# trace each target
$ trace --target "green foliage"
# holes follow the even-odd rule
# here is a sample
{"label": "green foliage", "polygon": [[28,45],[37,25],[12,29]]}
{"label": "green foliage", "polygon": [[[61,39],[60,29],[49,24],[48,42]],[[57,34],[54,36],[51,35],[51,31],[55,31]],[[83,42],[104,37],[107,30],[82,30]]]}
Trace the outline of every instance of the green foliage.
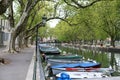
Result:
{"label": "green foliage", "polygon": [[[66,10],[67,10],[68,14],[67,20],[72,24],[78,24],[76,25],[70,26],[63,22],[60,22],[57,26],[55,30],[56,33],[54,34],[58,37],[57,38],[63,41],[81,40],[104,40],[108,37],[112,37],[111,36],[117,39],[119,38],[118,36],[120,35],[119,33],[120,27],[118,25],[120,24],[119,21],[120,23],[119,16],[120,16],[119,13],[120,9],[119,8],[119,4],[120,4],[119,0],[116,0],[112,1],[102,1],[98,3],[97,4],[87,8],[83,9],[81,9],[77,10],[72,7],[65,5],[67,6],[63,8]],[[57,34],[58,33],[60,34]]]}
{"label": "green foliage", "polygon": [[[116,40],[120,39],[119,37],[120,35],[120,31],[119,33],[120,27],[120,14],[119,16],[120,10],[120,2],[119,0],[107,1],[102,1],[95,4],[89,7],[82,9],[77,9],[68,5],[65,2],[64,4],[64,0],[60,0],[58,1],[53,2],[51,1],[39,1],[36,5],[32,10],[30,15],[29,18],[26,28],[27,30],[30,26],[32,27],[38,23],[42,21],[42,16],[45,14],[48,18],[53,16],[54,13],[56,13],[56,16],[61,17],[61,15],[65,16],[66,16],[65,19],[66,20],[71,24],[75,24],[71,26],[66,23],[62,21],[60,21],[58,25],[54,28],[50,29],[47,28],[49,27],[42,29],[40,29],[40,36],[46,36],[44,37],[53,36],[56,38],[61,41],[69,41],[84,40],[88,41],[95,40],[104,40],[108,37],[112,37]],[[16,23],[19,21],[21,13],[21,10],[22,12],[24,8],[16,1],[17,6],[18,5],[16,9],[15,19]],[[23,0],[24,4],[28,3],[27,2],[27,0]],[[67,2],[69,3],[73,3],[72,0],[71,0]],[[34,19],[33,20],[34,13],[35,15]],[[90,0],[91,2],[95,0]],[[60,16],[59,14],[60,12],[61,14]],[[56,7],[54,6],[55,4],[56,6]],[[80,3],[83,4],[85,3]],[[56,11],[54,10],[57,9]],[[32,21],[32,25],[31,23]]]}

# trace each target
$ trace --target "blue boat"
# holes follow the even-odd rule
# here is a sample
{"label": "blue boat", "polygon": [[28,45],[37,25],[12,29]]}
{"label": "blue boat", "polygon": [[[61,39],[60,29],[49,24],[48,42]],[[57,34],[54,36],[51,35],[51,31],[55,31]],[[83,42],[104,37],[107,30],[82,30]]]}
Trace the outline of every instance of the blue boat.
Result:
{"label": "blue boat", "polygon": [[62,64],[51,66],[51,68],[71,68],[75,67],[86,68],[90,68],[90,67],[94,68],[98,68],[102,65],[101,64],[96,62],[90,61],[82,61],[84,62],[69,64],[71,63],[67,64],[64,64],[60,65]]}
{"label": "blue boat", "polygon": [[74,63],[70,64],[72,63],[66,64],[61,64],[57,65],[49,66],[49,69],[51,73],[49,74],[55,75],[60,71],[56,71],[57,68],[100,68],[101,64],[93,61],[84,61],[82,62],[76,63]]}
{"label": "blue boat", "polygon": [[113,74],[114,70],[110,68],[52,68],[52,72],[53,74],[57,74],[63,72],[106,72],[107,70],[107,73],[111,74],[112,72]]}

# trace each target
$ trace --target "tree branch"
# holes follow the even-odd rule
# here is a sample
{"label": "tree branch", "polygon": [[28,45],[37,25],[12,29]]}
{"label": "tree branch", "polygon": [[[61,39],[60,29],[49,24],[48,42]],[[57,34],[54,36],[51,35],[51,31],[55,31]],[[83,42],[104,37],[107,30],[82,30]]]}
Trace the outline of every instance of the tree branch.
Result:
{"label": "tree branch", "polygon": [[91,6],[96,3],[100,1],[103,1],[101,0],[96,0],[86,5],[82,5],[75,0],[72,0],[72,2],[76,5],[74,5],[70,3],[66,0],[64,0],[65,3],[70,6],[74,7],[78,9],[81,8],[85,8]]}
{"label": "tree branch", "polygon": [[14,17],[13,8],[13,4],[11,4],[8,10],[8,19],[10,23],[10,27],[13,28],[14,28],[15,24],[14,25],[15,21],[14,23]]}
{"label": "tree branch", "polygon": [[68,5],[76,8],[79,9],[77,6],[70,4],[72,3],[67,2],[67,0],[64,0],[64,2]]}
{"label": "tree branch", "polygon": [[22,1],[24,0],[18,0],[18,2],[19,2],[21,6],[25,6],[24,2]]}
{"label": "tree branch", "polygon": [[72,24],[67,20],[63,18],[58,17],[55,17],[47,19],[47,21],[54,19],[58,19],[63,21],[70,25],[70,26],[79,25],[77,24]]}

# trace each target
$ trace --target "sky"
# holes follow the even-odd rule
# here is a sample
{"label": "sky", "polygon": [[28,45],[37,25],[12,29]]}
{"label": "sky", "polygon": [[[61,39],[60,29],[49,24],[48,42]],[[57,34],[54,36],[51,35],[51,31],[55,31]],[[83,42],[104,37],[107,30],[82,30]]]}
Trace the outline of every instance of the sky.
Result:
{"label": "sky", "polygon": [[55,20],[51,20],[48,22],[51,28],[53,28],[58,24],[59,20],[57,19],[53,19]]}

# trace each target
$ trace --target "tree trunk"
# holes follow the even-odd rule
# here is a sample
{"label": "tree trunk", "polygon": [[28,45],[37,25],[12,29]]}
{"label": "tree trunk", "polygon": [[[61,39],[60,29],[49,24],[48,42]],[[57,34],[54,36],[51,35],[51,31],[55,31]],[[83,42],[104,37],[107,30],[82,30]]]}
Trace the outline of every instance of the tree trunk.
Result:
{"label": "tree trunk", "polygon": [[16,45],[15,44],[16,40],[16,36],[13,36],[16,34],[13,34],[12,41],[12,50],[16,51]]}
{"label": "tree trunk", "polygon": [[112,68],[113,70],[114,68],[115,58],[115,54],[113,53],[111,53],[111,57],[110,64]]}
{"label": "tree trunk", "polygon": [[[12,28],[14,28],[14,22],[13,9],[13,4],[11,2],[11,5],[8,10],[9,10],[8,13],[9,16],[8,17],[9,24],[11,29],[11,34],[9,39],[8,52],[13,53],[11,52],[15,52],[12,50],[16,49],[14,48],[15,47],[15,43],[12,44],[12,42],[15,42],[15,40],[11,38],[13,38],[13,33],[14,35]],[[14,45],[14,46],[12,49],[12,45]],[[14,0],[10,0],[12,1]]]}
{"label": "tree trunk", "polygon": [[12,51],[11,52],[12,48],[12,41],[11,36],[12,38],[12,33],[11,33],[9,42],[8,51],[9,52],[11,53]]}
{"label": "tree trunk", "polygon": [[24,42],[25,47],[28,47],[28,38],[26,38],[25,37]]}
{"label": "tree trunk", "polygon": [[[39,1],[40,0],[33,0],[35,1],[28,0],[26,4],[24,10],[23,8],[23,12],[21,16],[19,21],[15,27],[15,28],[11,36],[11,44],[9,49],[12,49],[13,50],[19,52],[16,50],[16,46],[15,44],[16,38],[27,28],[25,28],[27,24],[29,16],[30,16],[30,13],[31,11]],[[10,50],[10,51],[11,51],[11,50]]]}
{"label": "tree trunk", "polygon": [[11,28],[14,28],[14,21],[13,8],[13,3],[9,8],[8,14],[8,18],[10,25]]}
{"label": "tree trunk", "polygon": [[14,51],[18,52],[15,47],[17,46],[15,46],[16,38],[15,33],[13,31],[11,34],[9,47],[9,51],[10,53],[14,53]]}
{"label": "tree trunk", "polygon": [[35,38],[31,37],[30,42],[31,46],[32,45],[34,44],[34,39]]}
{"label": "tree trunk", "polygon": [[24,48],[23,45],[23,34],[20,34],[18,37],[18,49],[20,49]]}
{"label": "tree trunk", "polygon": [[13,49],[8,51],[12,51],[12,50],[16,52],[20,52],[16,50],[15,43],[17,36],[19,36],[22,31],[24,31],[25,28],[23,27],[26,26],[28,19],[28,14],[26,13],[24,13],[21,17],[20,21],[19,21],[14,30],[12,34],[11,35],[11,43],[10,47],[13,47],[8,49]]}
{"label": "tree trunk", "polygon": [[111,37],[111,46],[115,47],[115,41],[114,37]]}

